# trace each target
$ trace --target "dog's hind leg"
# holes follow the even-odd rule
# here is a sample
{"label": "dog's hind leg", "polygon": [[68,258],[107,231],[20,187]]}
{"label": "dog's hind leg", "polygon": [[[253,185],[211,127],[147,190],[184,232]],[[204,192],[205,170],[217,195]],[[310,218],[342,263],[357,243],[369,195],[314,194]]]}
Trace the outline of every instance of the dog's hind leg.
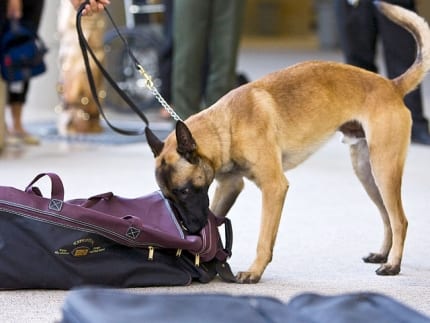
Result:
{"label": "dog's hind leg", "polygon": [[217,178],[217,186],[213,198],[211,202],[211,210],[215,215],[223,217],[227,215],[228,212],[233,205],[244,186],[244,181],[242,176],[230,174]]}
{"label": "dog's hind leg", "polygon": [[401,197],[401,189],[403,170],[410,139],[411,127],[411,120],[410,113],[405,106],[404,108],[396,108],[396,113],[379,114],[372,119],[373,125],[371,130],[366,132],[367,138],[370,164],[372,173],[377,187],[388,215],[392,233],[392,245],[388,257],[387,262],[379,267],[376,272],[380,275],[397,275],[400,271],[401,264],[408,223],[403,208]]}
{"label": "dog's hind leg", "polygon": [[382,245],[378,253],[371,253],[362,259],[368,263],[386,263],[392,244],[392,232],[389,217],[385,207],[380,193],[373,176],[369,159],[369,152],[366,140],[362,139],[350,146],[350,151],[352,163],[355,173],[362,184],[365,190],[378,209],[382,218],[384,229],[384,237]]}

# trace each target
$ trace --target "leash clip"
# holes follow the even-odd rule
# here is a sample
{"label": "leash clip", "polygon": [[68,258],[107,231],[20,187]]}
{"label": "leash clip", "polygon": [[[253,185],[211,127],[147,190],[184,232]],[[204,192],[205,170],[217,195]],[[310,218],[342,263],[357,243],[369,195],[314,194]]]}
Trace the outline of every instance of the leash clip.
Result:
{"label": "leash clip", "polygon": [[154,86],[154,82],[153,84],[152,78],[145,70],[142,65],[138,64],[136,64],[136,66],[139,72],[145,80],[146,82],[146,86],[150,89],[152,89]]}
{"label": "leash clip", "polygon": [[135,65],[142,77],[144,78],[146,87],[150,90],[156,99],[175,121],[182,121],[182,120],[179,116],[165,100],[154,85],[151,75],[144,69],[142,65],[137,62],[136,61]]}

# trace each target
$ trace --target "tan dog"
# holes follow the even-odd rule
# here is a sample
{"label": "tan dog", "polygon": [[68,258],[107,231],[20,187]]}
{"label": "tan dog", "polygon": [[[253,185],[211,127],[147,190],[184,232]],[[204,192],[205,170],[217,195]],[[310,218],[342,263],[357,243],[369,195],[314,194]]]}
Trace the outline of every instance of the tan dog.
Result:
{"label": "tan dog", "polygon": [[430,66],[430,31],[425,21],[414,13],[393,5],[379,3],[380,10],[391,19],[411,31],[417,40],[418,52],[415,63],[402,75],[392,80],[356,67],[334,62],[306,62],[272,73],[261,79],[240,87],[230,92],[209,108],[191,117],[185,123],[177,122],[176,133],[170,134],[164,144],[148,131],[148,141],[156,157],[156,179],[163,193],[177,205],[185,226],[192,232],[196,232],[204,225],[209,201],[207,195],[209,186],[215,178],[218,184],[210,209],[219,216],[225,216],[244,186],[243,177],[253,180],[262,192],[262,218],[256,258],[248,270],[237,274],[237,281],[244,283],[257,283],[271,260],[285,197],[289,186],[283,172],[296,167],[313,153],[337,131],[343,132],[350,142],[352,162],[356,173],[368,194],[380,211],[384,224],[384,238],[380,250],[364,258],[364,262],[381,263],[377,275],[395,275],[399,273],[407,228],[407,221],[403,209],[401,197],[401,184],[403,170],[411,135],[411,116],[402,98],[421,82]]}

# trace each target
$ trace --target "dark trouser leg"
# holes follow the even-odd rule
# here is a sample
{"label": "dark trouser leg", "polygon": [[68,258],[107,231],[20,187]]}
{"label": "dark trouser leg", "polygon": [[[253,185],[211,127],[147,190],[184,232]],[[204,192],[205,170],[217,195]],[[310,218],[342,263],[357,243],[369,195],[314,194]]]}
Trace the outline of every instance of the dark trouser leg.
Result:
{"label": "dark trouser leg", "polygon": [[[387,71],[389,78],[394,78],[405,72],[413,63],[416,57],[416,44],[412,35],[407,31],[389,20],[385,17],[378,13],[378,21],[382,40]],[[418,87],[417,89],[407,95],[404,100],[406,105],[411,111],[413,122],[413,133],[416,131],[423,131],[428,132],[428,122],[423,113],[423,109],[421,87]],[[405,1],[391,1],[394,3],[398,3],[408,9],[415,11],[414,1],[403,0]]]}
{"label": "dark trouser leg", "polygon": [[[360,0],[358,6],[354,7],[350,5],[344,0],[336,0],[336,7],[339,29],[341,45],[344,53],[346,62],[372,71],[377,72],[377,68],[375,63],[377,34],[382,38],[385,62],[387,69],[388,77],[393,78],[399,76],[411,66],[415,58],[416,52],[415,42],[413,38],[409,33],[380,14],[374,6],[371,0]],[[423,113],[421,87],[412,92],[405,97],[405,104],[410,109],[413,121],[412,140],[419,143],[430,144],[430,136],[428,132],[428,122]],[[387,2],[399,5],[414,11],[415,7],[413,0],[388,0]]]}
{"label": "dark trouser leg", "polygon": [[356,7],[352,6],[345,0],[336,0],[336,13],[341,46],[343,51],[346,63],[360,67],[372,71],[377,72],[377,67],[375,63],[377,34],[378,32],[374,13],[374,9],[372,1],[361,0]]}

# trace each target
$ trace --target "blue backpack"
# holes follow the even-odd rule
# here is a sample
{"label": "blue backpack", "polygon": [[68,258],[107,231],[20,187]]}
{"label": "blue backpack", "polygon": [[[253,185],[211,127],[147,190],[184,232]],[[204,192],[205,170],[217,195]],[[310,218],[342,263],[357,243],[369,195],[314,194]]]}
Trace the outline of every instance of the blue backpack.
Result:
{"label": "blue backpack", "polygon": [[0,44],[0,60],[1,74],[3,79],[9,82],[20,81],[25,81],[46,71],[46,66],[43,59],[45,54],[47,53],[47,49],[42,40],[38,37],[36,33],[28,29],[17,21],[11,21],[8,28],[3,34]]}

